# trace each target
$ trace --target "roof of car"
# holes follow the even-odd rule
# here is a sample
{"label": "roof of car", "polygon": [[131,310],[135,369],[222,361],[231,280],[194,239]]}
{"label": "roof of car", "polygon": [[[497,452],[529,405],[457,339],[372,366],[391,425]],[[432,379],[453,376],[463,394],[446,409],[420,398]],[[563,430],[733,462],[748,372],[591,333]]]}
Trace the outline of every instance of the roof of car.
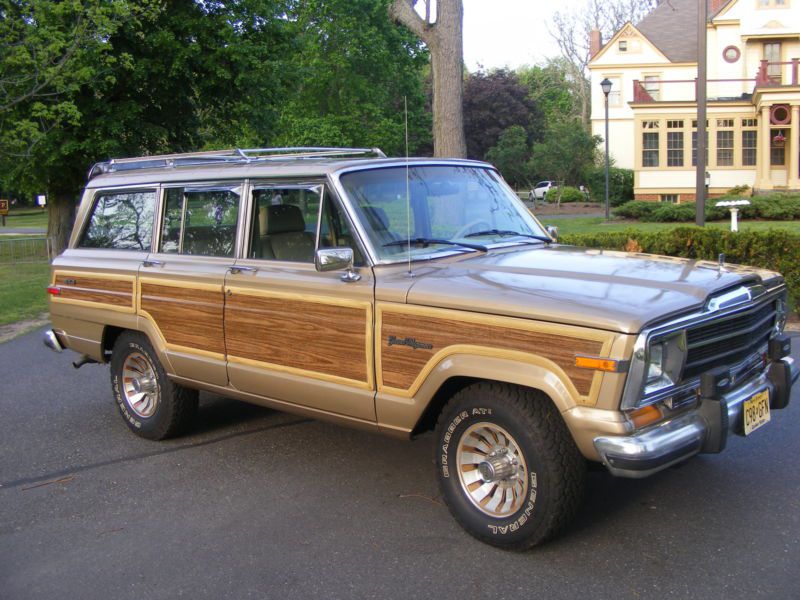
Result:
{"label": "roof of car", "polygon": [[200,180],[207,181],[221,181],[233,179],[324,177],[331,173],[362,168],[375,168],[413,164],[467,164],[489,166],[485,163],[466,159],[412,158],[388,158],[382,155],[375,157],[296,156],[260,158],[236,160],[221,160],[219,155],[208,153],[192,153],[145,157],[138,159],[117,159],[95,165],[90,172],[90,179],[86,187],[91,188]]}

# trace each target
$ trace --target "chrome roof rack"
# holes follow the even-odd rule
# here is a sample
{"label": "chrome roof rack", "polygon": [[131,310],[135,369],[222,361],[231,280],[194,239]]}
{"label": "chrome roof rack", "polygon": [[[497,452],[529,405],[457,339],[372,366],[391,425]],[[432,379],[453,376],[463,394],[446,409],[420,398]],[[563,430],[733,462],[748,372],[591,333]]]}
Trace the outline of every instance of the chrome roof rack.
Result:
{"label": "chrome roof rack", "polygon": [[256,148],[242,149],[238,148],[225,150],[148,156],[134,158],[112,159],[94,164],[88,172],[88,181],[101,174],[123,171],[145,169],[161,169],[219,163],[224,164],[247,164],[255,162],[353,156],[375,156],[379,158],[386,158],[384,152],[378,148],[307,147],[276,147],[272,148]]}

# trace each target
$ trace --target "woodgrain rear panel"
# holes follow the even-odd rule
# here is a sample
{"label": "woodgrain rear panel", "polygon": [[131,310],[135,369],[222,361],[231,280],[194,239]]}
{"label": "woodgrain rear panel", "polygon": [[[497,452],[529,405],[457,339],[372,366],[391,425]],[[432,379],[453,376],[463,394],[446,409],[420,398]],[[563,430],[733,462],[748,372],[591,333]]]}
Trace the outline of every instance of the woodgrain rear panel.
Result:
{"label": "woodgrain rear panel", "polygon": [[371,311],[367,305],[348,305],[332,300],[316,302],[304,300],[302,295],[274,297],[266,294],[248,294],[234,288],[226,297],[225,323],[227,352],[230,360],[240,358],[306,372],[310,375],[319,374],[365,383],[371,383],[369,364],[372,360],[367,351],[371,329]]}
{"label": "woodgrain rear panel", "polygon": [[[380,313],[381,322],[380,357],[382,385],[407,391],[436,354],[452,346],[466,345],[503,350],[519,351],[537,355],[551,361],[560,367],[573,383],[579,394],[587,395],[591,388],[595,371],[575,368],[575,354],[599,355],[603,346],[603,341],[578,338],[546,331],[537,331],[527,327],[500,326],[494,323],[433,316],[385,310]],[[416,347],[411,347],[411,340],[417,342]],[[394,338],[394,343],[390,344],[390,338]]]}
{"label": "woodgrain rear panel", "polygon": [[55,271],[52,284],[60,288],[60,295],[52,297],[55,302],[60,302],[91,306],[95,304],[133,312],[135,308],[134,298],[134,280],[133,276],[115,275],[106,275],[87,273]]}
{"label": "woodgrain rear panel", "polygon": [[141,293],[140,308],[144,315],[149,317],[154,321],[167,343],[217,354],[224,355],[225,351],[223,323],[223,314],[224,302],[222,286],[204,288],[180,287],[141,281],[140,286]]}

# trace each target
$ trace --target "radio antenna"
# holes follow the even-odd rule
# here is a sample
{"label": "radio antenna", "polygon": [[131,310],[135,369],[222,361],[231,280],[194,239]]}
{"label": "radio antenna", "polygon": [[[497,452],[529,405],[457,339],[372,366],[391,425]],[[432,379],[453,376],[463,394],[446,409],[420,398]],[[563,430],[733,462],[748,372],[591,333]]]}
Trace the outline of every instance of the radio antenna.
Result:
{"label": "radio antenna", "polygon": [[406,173],[406,206],[407,228],[407,259],[408,269],[407,273],[409,277],[413,277],[413,273],[411,267],[411,235],[410,212],[410,183],[409,160],[408,122],[407,100],[407,96],[404,96],[404,112],[405,134]]}

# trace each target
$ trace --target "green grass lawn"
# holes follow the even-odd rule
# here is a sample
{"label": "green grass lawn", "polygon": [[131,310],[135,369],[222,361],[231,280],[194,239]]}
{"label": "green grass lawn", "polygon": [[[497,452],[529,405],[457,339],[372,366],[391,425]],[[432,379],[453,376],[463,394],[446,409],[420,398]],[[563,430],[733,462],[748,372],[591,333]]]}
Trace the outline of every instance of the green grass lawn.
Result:
{"label": "green grass lawn", "polygon": [[45,262],[37,263],[0,264],[0,326],[18,321],[37,317],[42,313],[47,311],[47,295],[45,289],[49,282],[49,264]]}
{"label": "green grass lawn", "polygon": [[[562,217],[543,216],[539,219],[545,224],[551,224],[558,227],[560,235],[571,234],[624,231],[630,229],[634,229],[647,232],[654,231],[670,230],[679,227],[692,226],[694,223],[667,223],[641,222],[626,220],[613,220],[606,223],[602,217],[576,217],[572,218]],[[739,231],[776,229],[781,228],[800,233],[800,221],[739,221]],[[705,224],[708,228],[729,229],[730,221],[716,221]]]}
{"label": "green grass lawn", "polygon": [[[6,219],[6,228],[36,228],[47,229],[47,210],[43,210],[39,208],[25,208],[23,209],[11,209]],[[1,220],[0,219],[0,233],[3,229]]]}

